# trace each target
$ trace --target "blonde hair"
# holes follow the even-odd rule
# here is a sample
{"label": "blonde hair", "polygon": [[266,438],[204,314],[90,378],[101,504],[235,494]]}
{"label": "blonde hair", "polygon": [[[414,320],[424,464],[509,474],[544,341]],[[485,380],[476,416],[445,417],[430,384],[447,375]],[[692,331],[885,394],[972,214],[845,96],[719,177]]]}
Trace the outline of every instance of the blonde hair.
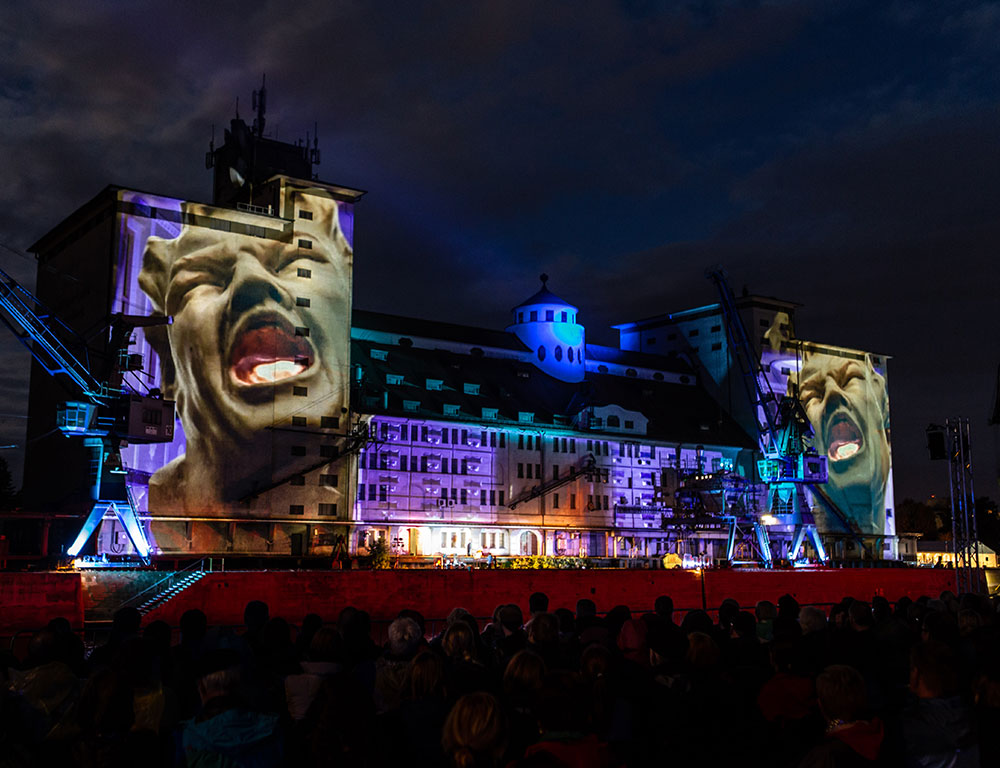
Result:
{"label": "blonde hair", "polygon": [[490,693],[478,692],[461,697],[447,717],[442,733],[442,747],[457,768],[496,766],[503,756],[506,746],[506,723],[498,700]]}

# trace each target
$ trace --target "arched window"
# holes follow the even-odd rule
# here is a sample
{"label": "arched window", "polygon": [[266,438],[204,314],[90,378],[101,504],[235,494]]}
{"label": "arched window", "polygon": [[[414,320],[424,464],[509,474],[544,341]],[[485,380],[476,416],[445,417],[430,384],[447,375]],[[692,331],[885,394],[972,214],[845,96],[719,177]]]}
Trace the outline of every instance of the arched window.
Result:
{"label": "arched window", "polygon": [[606,423],[608,427],[620,427],[620,417],[616,415],[609,415],[606,419]]}
{"label": "arched window", "polygon": [[536,532],[530,531],[523,531],[520,537],[520,551],[522,555],[539,555],[539,538]]}
{"label": "arched window", "polygon": [[539,361],[544,361],[546,356],[546,351],[544,345],[539,345],[537,352],[537,356]]}
{"label": "arched window", "polygon": [[554,354],[557,361],[562,361],[563,354],[561,346],[557,345],[554,350]]}

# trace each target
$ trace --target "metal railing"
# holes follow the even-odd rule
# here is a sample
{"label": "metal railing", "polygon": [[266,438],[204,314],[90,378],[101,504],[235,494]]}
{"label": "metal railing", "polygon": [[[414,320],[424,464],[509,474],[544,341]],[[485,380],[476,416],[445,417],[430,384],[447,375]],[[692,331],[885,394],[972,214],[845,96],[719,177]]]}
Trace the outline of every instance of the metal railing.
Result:
{"label": "metal railing", "polygon": [[[136,607],[173,587],[176,583],[197,573],[212,572],[212,558],[205,557],[187,566],[181,570],[172,573],[126,600],[119,606],[118,610],[128,607]],[[206,570],[206,561],[208,565]]]}

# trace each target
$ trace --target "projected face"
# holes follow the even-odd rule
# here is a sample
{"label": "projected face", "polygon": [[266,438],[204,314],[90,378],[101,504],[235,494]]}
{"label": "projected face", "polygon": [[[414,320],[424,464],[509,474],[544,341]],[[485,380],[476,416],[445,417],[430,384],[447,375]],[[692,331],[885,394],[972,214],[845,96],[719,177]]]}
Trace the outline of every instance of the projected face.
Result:
{"label": "projected face", "polygon": [[[186,457],[210,462],[222,456],[232,471],[234,452],[243,451],[271,427],[286,423],[292,415],[314,419],[327,415],[339,417],[346,402],[349,331],[351,249],[340,229],[337,202],[328,198],[304,196],[300,202],[313,216],[309,219],[297,218],[290,240],[278,240],[186,224],[176,239],[149,238],[139,282],[158,310],[174,319],[166,329],[162,388],[166,396],[175,398],[187,441]],[[207,216],[210,210],[192,204],[184,213]],[[244,458],[248,465],[262,457],[253,453]]]}
{"label": "projected face", "polygon": [[880,532],[884,524],[884,499],[890,464],[887,396],[884,379],[873,367],[870,360],[855,360],[827,354],[811,354],[806,357],[799,375],[799,397],[815,431],[814,446],[828,457],[829,480],[825,487],[832,499],[867,532]]}

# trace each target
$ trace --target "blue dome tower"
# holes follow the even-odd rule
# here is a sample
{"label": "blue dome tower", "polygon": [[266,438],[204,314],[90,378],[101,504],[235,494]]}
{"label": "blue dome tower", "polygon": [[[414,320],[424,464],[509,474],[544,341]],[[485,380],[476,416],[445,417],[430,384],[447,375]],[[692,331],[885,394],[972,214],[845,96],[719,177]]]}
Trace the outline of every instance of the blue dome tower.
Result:
{"label": "blue dome tower", "polygon": [[540,291],[512,310],[513,322],[506,330],[514,334],[533,351],[532,360],[537,367],[554,378],[568,382],[579,382],[584,379],[585,367],[585,338],[584,327],[577,323],[577,308],[550,292],[546,286],[548,275],[541,274],[542,287]]}

